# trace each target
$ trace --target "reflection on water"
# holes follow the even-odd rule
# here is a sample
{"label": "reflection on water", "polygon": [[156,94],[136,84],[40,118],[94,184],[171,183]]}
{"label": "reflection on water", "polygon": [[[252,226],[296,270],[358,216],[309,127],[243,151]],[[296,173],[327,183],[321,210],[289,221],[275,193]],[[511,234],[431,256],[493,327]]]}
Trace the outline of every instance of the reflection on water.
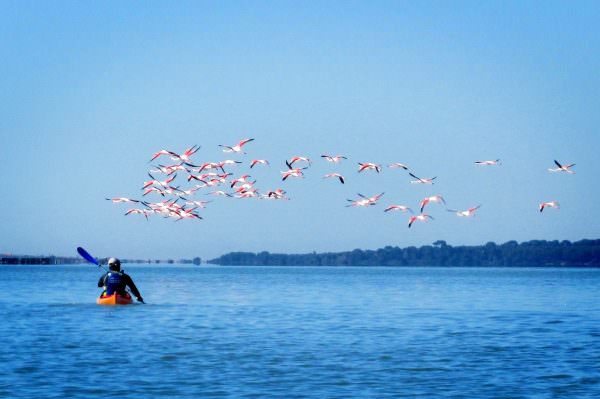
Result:
{"label": "reflection on water", "polygon": [[160,397],[390,397],[574,397],[600,397],[600,308],[597,291],[600,281],[600,271],[588,269],[378,268],[244,268],[132,266],[128,268],[148,305],[105,307],[95,305],[99,272],[88,266],[1,266],[4,285],[0,293],[0,335],[5,343],[0,349],[0,397]]}

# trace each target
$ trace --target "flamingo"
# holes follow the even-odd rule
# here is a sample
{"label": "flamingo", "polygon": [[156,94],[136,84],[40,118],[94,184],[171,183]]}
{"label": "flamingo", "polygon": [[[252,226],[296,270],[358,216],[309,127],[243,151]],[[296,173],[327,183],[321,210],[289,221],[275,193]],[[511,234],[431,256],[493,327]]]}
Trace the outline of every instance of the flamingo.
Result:
{"label": "flamingo", "polygon": [[256,159],[251,161],[250,168],[252,168],[258,164],[269,165],[270,165],[268,161],[264,159]]}
{"label": "flamingo", "polygon": [[234,145],[234,146],[220,145],[219,146],[224,148],[222,152],[231,153],[241,153],[246,154],[246,153],[242,151],[242,147],[246,144],[254,140],[254,138],[249,138],[251,139],[245,139],[241,140],[238,144]]}
{"label": "flamingo", "polygon": [[177,174],[163,181],[159,181],[154,178],[149,172],[148,174],[149,176],[152,180],[144,182],[142,189],[146,189],[148,187],[152,185],[157,185],[163,187],[168,187],[170,182],[171,182],[176,178]]}
{"label": "flamingo", "polygon": [[160,166],[155,166],[159,169],[150,169],[149,172],[152,173],[163,173],[167,175],[169,175],[173,173],[168,167]]}
{"label": "flamingo", "polygon": [[325,177],[322,178],[331,178],[333,177],[338,178],[341,183],[344,184],[345,182],[344,178],[341,174],[337,173],[329,173],[323,176]]}
{"label": "flamingo", "polygon": [[204,219],[197,214],[193,212],[196,208],[194,207],[195,208],[186,209],[188,210],[182,208],[177,211],[174,212],[172,216],[174,217],[178,217],[177,221],[184,219]]}
{"label": "flamingo", "polygon": [[412,180],[411,183],[416,184],[434,184],[433,181],[433,180],[437,178],[437,176],[432,178],[420,178],[409,172],[409,175],[418,180]]}
{"label": "flamingo", "polygon": [[365,170],[372,169],[376,171],[378,174],[381,170],[381,166],[377,164],[368,162],[364,163],[360,163],[359,161],[359,167],[358,171],[359,173]]}
{"label": "flamingo", "polygon": [[347,207],[363,207],[373,205],[375,205],[369,201],[369,200],[365,198],[365,199],[354,200],[348,199],[346,200],[352,203],[345,206]]}
{"label": "flamingo", "polygon": [[226,181],[223,179],[214,178],[204,182],[206,186],[211,187],[217,186],[220,185]]}
{"label": "flamingo", "polygon": [[204,175],[197,176],[193,175],[189,175],[187,180],[190,181],[193,179],[201,182],[204,184],[203,185],[199,187],[205,187],[207,186],[211,187],[219,185],[226,182],[225,178],[220,177],[222,175],[217,175],[218,177],[211,177],[211,178],[207,180],[203,179]]}
{"label": "flamingo", "polygon": [[203,180],[209,178],[214,178],[225,179],[228,177],[234,175],[231,173],[220,174],[213,172],[209,172],[196,176]]}
{"label": "flamingo", "polygon": [[178,198],[174,200],[165,200],[161,202],[153,203],[144,203],[148,208],[152,210],[156,213],[164,213],[173,210],[179,209],[181,207],[176,203],[181,199],[179,198]]}
{"label": "flamingo", "polygon": [[375,195],[371,197],[367,198],[359,193],[358,195],[368,200],[370,204],[371,205],[375,205],[380,198],[384,195],[383,191],[382,193]]}
{"label": "flamingo", "polygon": [[167,175],[168,176],[172,174],[177,171],[188,171],[188,169],[181,163],[182,164],[166,165],[161,165],[155,166],[159,169],[150,170],[151,173],[162,173]]}
{"label": "flamingo", "polygon": [[553,172],[565,172],[570,174],[574,174],[576,173],[570,169],[576,164],[562,165],[556,160],[554,160],[554,163],[559,167],[555,168],[549,168],[548,171]]}
{"label": "flamingo", "polygon": [[203,218],[197,214],[196,213],[184,211],[185,212],[181,212],[178,214],[179,218],[175,221],[177,221],[185,219],[195,219],[202,220]]}
{"label": "flamingo", "polygon": [[302,170],[307,169],[307,167],[299,168],[292,168],[291,164],[287,161],[286,160],[286,164],[289,170],[287,171],[281,171],[282,176],[282,180],[284,181],[289,177],[303,177],[304,175],[302,171]]}
{"label": "flamingo", "polygon": [[500,165],[501,164],[501,160],[499,159],[495,159],[497,160],[491,160],[477,161],[473,162],[477,165],[488,166],[496,165]]}
{"label": "flamingo", "polygon": [[207,195],[224,196],[228,197],[232,197],[232,195],[221,190],[217,190],[206,194]]}
{"label": "flamingo", "polygon": [[254,189],[252,190],[245,190],[238,193],[240,194],[236,195],[236,198],[253,198],[258,196],[258,191]]}
{"label": "flamingo", "polygon": [[172,159],[178,159],[184,162],[189,162],[191,161],[190,157],[197,152],[200,148],[200,146],[194,145],[195,146],[185,149],[182,154],[178,154],[174,152],[170,151],[168,152],[172,155]]}
{"label": "flamingo", "polygon": [[176,192],[177,194],[175,195],[181,196],[185,195],[190,196],[194,194],[194,192],[198,190],[204,186],[198,186],[198,185],[196,186],[191,188],[187,190],[183,190],[177,189]]}
{"label": "flamingo", "polygon": [[166,155],[171,155],[171,151],[164,149],[163,149],[159,151],[153,154],[153,155],[149,162],[150,162],[159,157],[159,156]]}
{"label": "flamingo", "polygon": [[162,190],[156,187],[153,186],[148,188],[143,192],[143,196],[145,196],[151,192],[156,192],[160,194],[160,195],[164,197],[165,193],[164,190]]}
{"label": "flamingo", "polygon": [[389,205],[384,211],[384,212],[395,211],[407,212],[408,211],[411,213],[413,213],[412,209],[407,206],[403,205]]}
{"label": "flamingo", "polygon": [[556,201],[551,201],[547,202],[543,202],[539,204],[539,211],[542,212],[543,212],[544,208],[549,207],[558,209],[560,208],[560,204]]}
{"label": "flamingo", "polygon": [[148,214],[154,213],[154,211],[153,210],[145,209],[130,209],[125,213],[125,217],[126,216],[133,213],[136,214],[141,214],[145,216],[146,220],[148,220]]}
{"label": "flamingo", "polygon": [[406,165],[402,163],[396,162],[397,163],[392,163],[387,166],[390,168],[400,168],[405,170],[409,170],[409,167]]}
{"label": "flamingo", "polygon": [[362,198],[358,200],[346,200],[351,202],[351,204],[347,205],[347,207],[351,207],[349,206],[356,207],[369,206],[376,205],[377,201],[385,194],[383,193],[382,193],[375,195],[371,197],[367,197],[359,193],[358,192],[358,196]]}
{"label": "flamingo", "polygon": [[243,175],[236,179],[231,180],[231,188],[233,188],[236,184],[240,183],[244,184],[249,182],[248,178],[252,176],[245,174],[247,175]]}
{"label": "flamingo", "polygon": [[[216,178],[220,179],[223,183],[226,181],[227,177],[234,175],[231,173],[225,173],[223,174],[216,174]],[[209,173],[209,175],[210,175],[212,176],[213,175]]]}
{"label": "flamingo", "polygon": [[433,220],[434,218],[429,215],[425,214],[419,214],[421,215],[411,216],[409,219],[408,228],[410,228],[415,221],[417,221],[426,222],[428,218],[429,219]]}
{"label": "flamingo", "polygon": [[226,178],[232,175],[232,173],[228,173],[220,174],[213,172],[209,172],[199,175],[191,175],[193,174],[188,175],[187,181],[189,181],[193,179],[196,180],[203,181],[203,182],[208,179],[219,179],[224,182]]}
{"label": "flamingo", "polygon": [[199,174],[205,170],[218,169],[219,169],[224,173],[225,173],[224,168],[219,163],[213,162],[206,162],[199,166],[197,170]]}
{"label": "flamingo", "polygon": [[311,165],[311,161],[309,158],[300,156],[295,156],[290,159],[290,160],[285,163],[290,165],[292,165],[296,162],[301,161],[306,162],[310,165]]}
{"label": "flamingo", "polygon": [[179,213],[183,208],[175,202],[168,203],[168,201],[160,203],[150,204],[153,209],[155,213],[164,215],[165,218],[176,216],[178,216]]}
{"label": "flamingo", "polygon": [[241,161],[229,160],[225,160],[220,162],[219,161],[218,165],[222,170],[224,165],[234,165],[243,163]]}
{"label": "flamingo", "polygon": [[186,204],[189,205],[194,205],[199,208],[206,208],[206,206],[207,204],[213,202],[211,201],[199,201],[196,200],[192,201],[186,201]]}
{"label": "flamingo", "polygon": [[282,177],[282,181],[284,181],[289,177],[302,177],[304,176],[302,170],[303,169],[297,168],[293,169],[291,169],[287,171],[281,171]]}
{"label": "flamingo", "polygon": [[255,183],[244,183],[235,190],[236,193],[240,193],[253,190],[253,184]]}
{"label": "flamingo", "polygon": [[444,199],[441,195],[435,195],[433,196],[427,197],[423,199],[420,203],[420,212],[422,213],[426,205],[431,202],[442,203],[445,205],[446,203]]}
{"label": "flamingo", "polygon": [[280,188],[273,191],[269,191],[263,198],[270,199],[280,199],[289,200],[289,198],[285,197],[286,191]]}
{"label": "flamingo", "polygon": [[462,217],[470,217],[474,216],[476,211],[481,207],[481,205],[477,205],[477,206],[469,208],[469,209],[461,211],[459,210],[447,209],[448,212],[452,212],[456,214],[457,216]]}
{"label": "flamingo", "polygon": [[128,198],[123,197],[119,197],[117,198],[105,198],[105,199],[113,202],[114,203],[122,203],[129,202],[138,203],[141,201]]}
{"label": "flamingo", "polygon": [[187,180],[188,182],[192,180],[196,180],[201,182],[205,184],[206,186],[206,181],[204,180],[206,177],[205,175],[201,175],[195,176],[197,175],[190,174],[189,176],[188,174]]}
{"label": "flamingo", "polygon": [[327,161],[333,163],[338,163],[343,159],[348,159],[347,157],[339,155],[334,156],[326,155],[321,155],[321,157],[325,159]]}
{"label": "flamingo", "polygon": [[193,168],[199,173],[200,173],[206,169],[210,170],[211,169],[221,169],[222,172],[225,173],[223,166],[218,163],[212,162],[206,162],[199,166],[187,163],[185,164]]}

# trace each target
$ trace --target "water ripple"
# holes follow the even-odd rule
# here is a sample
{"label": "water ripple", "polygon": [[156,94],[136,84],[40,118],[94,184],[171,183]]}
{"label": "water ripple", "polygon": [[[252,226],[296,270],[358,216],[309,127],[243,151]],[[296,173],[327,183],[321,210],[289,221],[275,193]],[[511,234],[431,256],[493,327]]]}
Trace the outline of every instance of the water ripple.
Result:
{"label": "water ripple", "polygon": [[[8,286],[0,294],[0,332],[5,344],[0,350],[0,396],[15,398],[103,397],[234,398],[433,398],[529,398],[533,397],[600,398],[600,310],[595,289],[600,281],[600,272],[588,270],[564,271],[517,269],[465,269],[357,268],[172,268],[167,291],[155,278],[156,268],[130,268],[149,304],[145,306],[106,308],[93,305],[96,276],[76,267],[52,268],[3,269]],[[68,293],[54,281],[57,274],[79,274]],[[28,289],[30,297],[6,295]],[[37,290],[31,288],[33,274],[40,285]],[[560,307],[555,303],[560,293]]]}

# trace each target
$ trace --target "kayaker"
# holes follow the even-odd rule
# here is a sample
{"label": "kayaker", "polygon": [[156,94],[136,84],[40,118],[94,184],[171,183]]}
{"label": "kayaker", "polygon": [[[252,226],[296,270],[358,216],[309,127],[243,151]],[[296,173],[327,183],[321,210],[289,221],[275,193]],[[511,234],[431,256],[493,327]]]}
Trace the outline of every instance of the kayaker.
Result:
{"label": "kayaker", "polygon": [[115,292],[123,296],[127,296],[126,287],[129,287],[132,293],[136,298],[138,302],[144,302],[142,297],[130,276],[121,271],[120,260],[116,258],[110,258],[108,261],[109,271],[100,278],[98,282],[98,287],[104,287],[105,291],[103,295],[108,296],[113,295]]}

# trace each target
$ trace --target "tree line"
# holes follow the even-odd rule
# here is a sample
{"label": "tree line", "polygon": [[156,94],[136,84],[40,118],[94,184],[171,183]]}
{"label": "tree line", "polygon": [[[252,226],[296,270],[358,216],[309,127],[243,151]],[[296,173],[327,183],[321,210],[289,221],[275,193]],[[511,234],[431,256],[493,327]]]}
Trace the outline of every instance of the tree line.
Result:
{"label": "tree line", "polygon": [[206,262],[210,264],[238,266],[539,266],[600,267],[600,240],[584,239],[576,242],[535,240],[519,243],[513,240],[502,244],[491,242],[478,246],[452,246],[441,240],[429,245],[418,247],[411,246],[404,248],[388,246],[375,250],[367,250],[355,249],[351,251],[339,252],[296,254],[280,254],[263,251],[258,253],[244,252],[232,252]]}

